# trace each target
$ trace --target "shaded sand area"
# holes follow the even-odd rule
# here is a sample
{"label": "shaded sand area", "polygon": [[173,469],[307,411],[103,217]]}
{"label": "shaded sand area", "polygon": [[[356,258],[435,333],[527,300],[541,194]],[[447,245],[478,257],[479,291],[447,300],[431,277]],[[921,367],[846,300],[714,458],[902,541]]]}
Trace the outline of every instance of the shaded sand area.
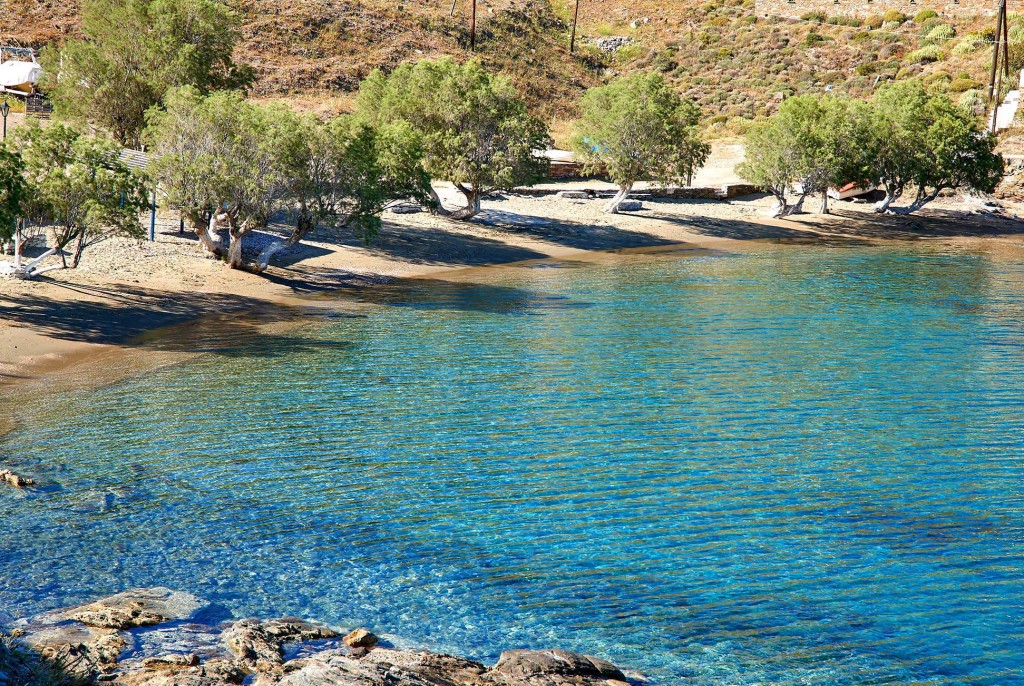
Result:
{"label": "shaded sand area", "polygon": [[[554,257],[578,257],[591,252],[684,245],[697,249],[737,250],[748,241],[796,243],[853,243],[933,239],[967,245],[981,242],[1024,258],[1024,223],[1014,218],[1020,209],[1008,205],[1006,217],[972,215],[956,209],[963,204],[952,198],[911,217],[877,216],[864,204],[835,203],[833,216],[803,215],[787,220],[765,219],[772,199],[756,195],[729,201],[645,200],[643,211],[615,216],[602,213],[603,201],[507,195],[484,201],[484,212],[472,223],[454,223],[430,215],[385,213],[383,231],[371,246],[362,245],[345,232],[321,232],[277,261],[262,276],[231,270],[201,253],[191,232],[180,233],[176,217],[167,217],[159,224],[156,242],[112,239],[88,249],[78,270],[53,271],[35,282],[0,281],[0,383],[42,377],[49,372],[131,350],[153,330],[210,315],[239,318],[245,313],[247,325],[273,328],[287,313],[317,307],[308,295],[410,277],[473,278],[472,271],[453,277],[454,271]],[[283,223],[246,239],[253,251],[289,228]],[[449,190],[446,202],[457,202]],[[100,364],[115,372],[118,365]]]}

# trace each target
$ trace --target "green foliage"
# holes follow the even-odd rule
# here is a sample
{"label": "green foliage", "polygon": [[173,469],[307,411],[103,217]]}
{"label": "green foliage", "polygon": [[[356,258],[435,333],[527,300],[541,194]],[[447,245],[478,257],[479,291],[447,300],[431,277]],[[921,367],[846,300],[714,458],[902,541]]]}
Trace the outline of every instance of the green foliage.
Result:
{"label": "green foliage", "polygon": [[862,26],[863,22],[862,20],[856,17],[847,15],[837,15],[829,18],[827,23],[831,25],[843,26],[855,28]]}
{"label": "green foliage", "polygon": [[966,56],[974,53],[982,44],[982,40],[977,36],[973,34],[969,34],[956,44],[951,53],[956,56]]}
{"label": "green foliage", "polygon": [[866,152],[872,131],[867,107],[860,101],[834,96],[803,95],[786,100],[775,116],[747,136],[746,160],[736,168],[740,175],[752,183],[762,186],[776,197],[778,205],[776,211],[779,215],[788,213],[787,193],[792,185],[799,184],[802,196],[825,193],[829,187],[863,179],[869,175]]}
{"label": "green foliage", "polygon": [[64,124],[55,123],[44,128],[36,124],[17,129],[13,137],[13,145],[24,161],[24,177],[30,192],[22,207],[26,218],[40,225],[51,224],[54,246],[62,250],[75,241],[72,267],[77,267],[85,248],[111,235],[141,236],[143,231],[138,214],[148,206],[147,191],[143,180],[119,160],[120,147],[107,139],[85,135]]}
{"label": "green foliage", "polygon": [[919,24],[923,23],[929,19],[937,18],[939,14],[933,10],[929,9],[924,9],[919,12],[914,18],[914,22]]}
{"label": "green foliage", "polygon": [[902,24],[907,21],[908,17],[903,13],[897,10],[889,10],[882,15],[883,22],[888,23],[893,23]]}
{"label": "green foliage", "polygon": [[709,147],[701,138],[697,128],[701,112],[692,101],[681,98],[658,74],[638,74],[616,79],[606,86],[590,89],[583,99],[581,115],[573,141],[573,148],[591,171],[603,170],[621,188],[627,189],[639,180],[652,180],[665,184],[685,182],[707,159]]}
{"label": "green foliage", "polygon": [[536,182],[546,174],[547,161],[534,153],[549,146],[546,124],[528,113],[523,98],[506,78],[489,74],[477,60],[461,65],[448,58],[401,64],[390,76],[376,70],[361,84],[357,101],[358,120],[377,128],[393,122],[406,122],[420,139],[425,172],[433,178],[452,182],[469,201],[468,213],[454,215],[458,218],[466,218],[478,212],[481,195],[497,190],[509,190],[517,186]]}
{"label": "green foliage", "polygon": [[945,59],[945,54],[939,46],[935,45],[927,45],[917,50],[913,51],[907,55],[907,60],[912,63],[916,63],[923,64],[936,62]]}
{"label": "green foliage", "polygon": [[884,23],[884,18],[879,15],[869,15],[863,22],[863,27],[874,30],[881,28]]}
{"label": "green foliage", "polygon": [[975,89],[963,91],[958,100],[958,105],[961,107],[971,111],[984,107],[985,101],[981,90]]}
{"label": "green foliage", "polygon": [[801,19],[805,21],[812,21],[820,23],[824,23],[827,19],[827,15],[821,11],[808,11],[800,16]]}
{"label": "green foliage", "polygon": [[48,80],[45,84],[58,115],[74,121],[105,129],[123,144],[136,145],[145,124],[145,111],[161,102],[167,89],[190,84],[204,93],[219,89],[242,87],[251,80],[252,70],[233,63],[232,54],[239,35],[239,17],[226,4],[213,0],[87,0],[83,5],[80,29],[83,38],[69,40],[61,48],[45,50],[43,60]]}
{"label": "green foliage", "polygon": [[1003,175],[1003,158],[994,153],[995,138],[985,133],[972,113],[953,103],[945,95],[929,93],[919,81],[911,80],[887,85],[880,89],[873,100],[875,134],[872,142],[873,180],[886,189],[887,198],[880,209],[888,209],[888,203],[901,197],[908,186],[917,192],[907,211],[917,210],[932,200],[943,190],[963,188],[990,193]]}
{"label": "green foliage", "polygon": [[24,177],[25,166],[20,154],[9,149],[5,143],[0,142],[0,240],[10,240],[14,233],[17,220],[21,217],[24,205],[27,199],[27,189]]}
{"label": "green foliage", "polygon": [[947,24],[938,24],[929,30],[926,37],[926,40],[938,43],[947,41],[953,39],[956,35],[955,29],[951,26]]}
{"label": "green foliage", "polygon": [[25,649],[16,638],[0,632],[0,674],[6,675],[9,685],[14,686],[81,686],[82,680],[80,676],[72,674],[61,665],[42,658],[38,653]]}

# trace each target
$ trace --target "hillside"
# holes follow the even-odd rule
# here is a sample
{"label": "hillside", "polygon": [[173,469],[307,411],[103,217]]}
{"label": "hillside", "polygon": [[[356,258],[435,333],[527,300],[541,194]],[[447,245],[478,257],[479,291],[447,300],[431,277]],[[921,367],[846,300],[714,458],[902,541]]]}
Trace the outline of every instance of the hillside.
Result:
{"label": "hillside", "polygon": [[[568,36],[573,0],[495,0],[479,2],[477,55],[490,66],[511,76],[527,95],[533,108],[552,122],[557,136],[561,123],[573,117],[581,92],[613,74],[654,68],[703,106],[708,122],[724,132],[740,132],[749,120],[769,114],[787,95],[830,88],[862,98],[885,79],[923,76],[930,83],[975,106],[987,74],[992,19],[939,17],[914,21],[892,16],[867,18],[807,16],[802,20],[757,17],[752,0],[713,0],[702,4],[684,0],[637,0],[626,5],[620,0],[583,0],[577,54],[569,55]],[[404,60],[445,54],[468,58],[470,0],[457,0],[453,17],[450,0],[229,0],[244,17],[244,39],[238,57],[255,65],[259,75],[254,94],[262,98],[286,97],[302,106],[341,109],[361,78],[375,68],[390,68]],[[76,33],[76,1],[9,0],[0,11],[0,42],[42,47]],[[1024,24],[1015,17],[1010,40],[1024,39]]]}

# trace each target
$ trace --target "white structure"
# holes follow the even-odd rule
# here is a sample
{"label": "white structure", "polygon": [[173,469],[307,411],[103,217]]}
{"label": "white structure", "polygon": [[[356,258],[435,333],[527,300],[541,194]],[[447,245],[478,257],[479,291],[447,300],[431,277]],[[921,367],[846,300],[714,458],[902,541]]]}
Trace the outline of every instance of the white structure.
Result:
{"label": "white structure", "polygon": [[15,60],[0,62],[0,92],[9,92],[21,95],[27,95],[33,93],[42,71],[39,64],[34,60],[30,62]]}

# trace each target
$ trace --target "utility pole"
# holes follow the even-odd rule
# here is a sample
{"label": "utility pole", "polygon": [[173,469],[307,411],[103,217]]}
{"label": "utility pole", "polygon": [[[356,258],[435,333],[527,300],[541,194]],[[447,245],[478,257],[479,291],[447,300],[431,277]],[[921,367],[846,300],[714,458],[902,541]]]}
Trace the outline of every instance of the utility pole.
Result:
{"label": "utility pole", "polygon": [[997,125],[997,117],[1002,84],[1002,76],[1010,77],[1008,47],[1008,22],[1006,0],[1000,0],[1000,5],[998,13],[990,74],[989,93],[989,103],[992,108],[992,115],[990,123],[990,132],[995,134]]}
{"label": "utility pole", "polygon": [[470,48],[471,52],[475,52],[476,38],[476,26],[477,4],[477,0],[472,0],[471,29]]}
{"label": "utility pole", "polygon": [[576,0],[572,31],[571,35],[570,48],[570,54],[574,53],[574,48],[576,36],[578,20],[580,0]]}

